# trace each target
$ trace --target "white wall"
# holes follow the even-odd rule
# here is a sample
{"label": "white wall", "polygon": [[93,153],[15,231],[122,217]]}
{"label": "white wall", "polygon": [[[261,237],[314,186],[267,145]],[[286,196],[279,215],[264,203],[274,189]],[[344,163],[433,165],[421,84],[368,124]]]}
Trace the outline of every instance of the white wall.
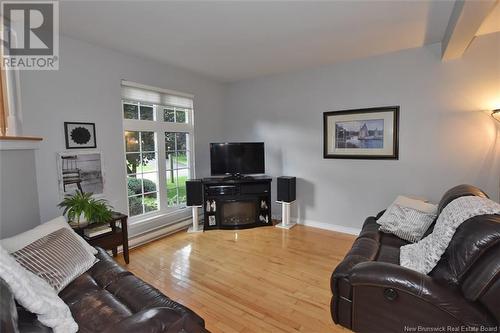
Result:
{"label": "white wall", "polygon": [[[386,207],[397,194],[417,194],[437,201],[444,191],[455,184],[470,183],[482,188],[497,199],[500,173],[498,126],[483,110],[492,108],[492,98],[499,98],[500,78],[500,34],[477,38],[462,59],[445,63],[440,62],[438,45],[405,51],[298,72],[265,77],[232,84],[227,87],[184,70],[143,60],[65,37],[61,38],[61,62],[59,71],[22,71],[21,82],[25,134],[44,137],[36,158],[41,222],[60,214],[56,206],[60,199],[57,185],[56,154],[65,150],[63,121],[87,121],[96,123],[98,148],[104,155],[105,193],[117,210],[126,211],[126,188],[122,136],[122,118],[120,100],[120,79],[151,85],[195,94],[196,169],[198,177],[209,175],[209,142],[234,140],[265,141],[267,170],[270,175],[293,175],[298,177],[298,203],[295,214],[300,220],[356,228],[360,227],[365,217]],[[325,160],[322,156],[322,115],[324,111],[378,106],[401,105],[400,145],[400,159],[396,161],[346,160]],[[274,213],[279,214],[278,206],[274,206]]]}
{"label": "white wall", "polygon": [[40,223],[39,214],[39,205],[37,188],[35,154],[34,149],[23,149],[1,150],[0,146],[0,238],[6,238],[27,230],[34,227]]}
{"label": "white wall", "polygon": [[[500,97],[500,34],[478,37],[462,59],[443,63],[440,59],[440,44],[303,71],[243,81],[230,86],[226,100],[226,127],[228,140],[246,140],[265,141],[267,170],[272,176],[285,175],[298,176],[298,202],[295,213],[302,222],[360,228],[366,216],[374,214],[388,206],[398,194],[416,194],[437,201],[448,188],[461,183],[478,185],[498,201],[499,193],[500,163],[500,126],[483,110],[492,108]],[[322,112],[327,111],[390,105],[400,105],[400,159],[396,161],[323,159],[323,131]],[[273,212],[280,214],[276,205]]]}
{"label": "white wall", "polygon": [[60,214],[57,204],[60,200],[56,164],[56,154],[65,150],[63,122],[68,121],[96,122],[97,149],[103,153],[105,180],[105,194],[117,211],[126,211],[127,206],[124,157],[123,152],[123,138],[120,81],[124,79],[140,83],[195,94],[195,112],[196,166],[197,176],[207,176],[209,172],[209,141],[220,141],[224,86],[188,71],[127,56],[111,50],[64,37],[60,40],[60,69],[56,71],[23,71],[21,77],[21,92],[25,134],[43,137],[41,147],[36,154],[37,171],[41,221],[46,221]]}

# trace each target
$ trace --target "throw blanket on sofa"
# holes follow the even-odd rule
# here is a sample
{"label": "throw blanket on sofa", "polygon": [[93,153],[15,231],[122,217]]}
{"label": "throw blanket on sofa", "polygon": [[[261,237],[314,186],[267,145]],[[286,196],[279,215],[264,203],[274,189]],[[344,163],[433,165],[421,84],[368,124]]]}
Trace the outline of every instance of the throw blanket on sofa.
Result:
{"label": "throw blanket on sofa", "polygon": [[78,331],[78,326],[74,320],[68,306],[58,296],[55,290],[44,280],[24,268],[0,245],[0,276],[7,284],[10,288],[16,300],[26,309],[31,312],[36,314],[39,321],[46,326],[51,327],[55,333],[73,333]]}
{"label": "throw blanket on sofa", "polygon": [[416,243],[400,247],[400,265],[415,270],[424,274],[428,274],[437,264],[447,248],[457,228],[465,221],[473,217],[481,215],[500,214],[500,204],[488,199],[474,196],[467,196],[456,199],[450,203],[443,209],[436,222],[433,232],[423,239]]}

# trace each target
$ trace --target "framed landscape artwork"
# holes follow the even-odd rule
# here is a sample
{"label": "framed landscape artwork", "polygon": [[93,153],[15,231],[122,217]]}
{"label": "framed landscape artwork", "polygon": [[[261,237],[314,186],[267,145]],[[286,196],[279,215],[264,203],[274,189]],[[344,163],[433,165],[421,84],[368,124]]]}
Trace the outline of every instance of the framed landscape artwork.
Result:
{"label": "framed landscape artwork", "polygon": [[398,159],[398,138],[399,116],[399,106],[383,107],[324,112],[323,116],[324,124],[324,158],[361,159]]}

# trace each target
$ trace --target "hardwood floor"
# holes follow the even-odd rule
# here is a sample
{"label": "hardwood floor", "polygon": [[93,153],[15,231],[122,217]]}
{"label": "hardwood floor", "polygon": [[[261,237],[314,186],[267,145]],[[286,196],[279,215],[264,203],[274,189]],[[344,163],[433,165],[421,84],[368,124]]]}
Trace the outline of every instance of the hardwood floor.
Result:
{"label": "hardwood floor", "polygon": [[[171,298],[189,307],[205,319],[207,328],[212,332],[305,332],[310,333],[349,332],[341,327],[333,324],[330,314],[330,296],[329,280],[333,269],[351,247],[354,236],[298,225],[290,230],[267,227],[236,231],[212,231],[196,234],[189,234],[184,231],[131,250],[128,269],[141,278],[161,290]],[[124,265],[123,259],[117,260]]]}

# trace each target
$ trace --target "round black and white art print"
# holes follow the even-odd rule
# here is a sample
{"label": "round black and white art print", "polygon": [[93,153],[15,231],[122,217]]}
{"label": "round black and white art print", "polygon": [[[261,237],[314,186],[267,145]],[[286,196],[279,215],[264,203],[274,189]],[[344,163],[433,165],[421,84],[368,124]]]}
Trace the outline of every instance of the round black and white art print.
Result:
{"label": "round black and white art print", "polygon": [[65,122],[65,131],[66,149],[96,148],[95,125],[94,123],[66,122]]}

